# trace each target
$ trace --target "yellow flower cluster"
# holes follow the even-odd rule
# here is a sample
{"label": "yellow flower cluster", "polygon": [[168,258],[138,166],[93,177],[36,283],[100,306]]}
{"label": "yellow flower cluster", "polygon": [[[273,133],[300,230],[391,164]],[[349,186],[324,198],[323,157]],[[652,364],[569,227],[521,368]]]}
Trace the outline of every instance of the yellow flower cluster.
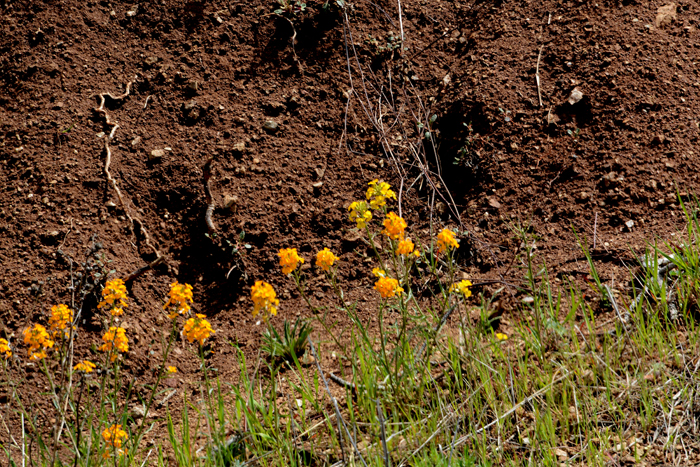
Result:
{"label": "yellow flower cluster", "polygon": [[56,339],[62,336],[68,336],[68,329],[73,318],[73,312],[64,304],[60,304],[51,307],[51,315],[48,323],[54,339]]}
{"label": "yellow flower cluster", "polygon": [[279,263],[282,268],[282,272],[285,274],[289,274],[296,269],[298,265],[304,263],[304,259],[299,256],[297,252],[296,248],[286,248],[280,250],[278,254],[280,258],[280,262]]}
{"label": "yellow flower cluster", "polygon": [[388,238],[396,240],[403,239],[405,230],[407,226],[407,224],[404,219],[398,216],[394,212],[389,212],[383,223],[384,227],[383,234],[387,235]]}
{"label": "yellow flower cluster", "polygon": [[453,248],[458,248],[459,246],[458,242],[456,241],[454,233],[450,229],[445,228],[438,234],[437,239],[437,245],[438,253],[444,253],[449,251]]}
{"label": "yellow flower cluster", "polygon": [[410,238],[404,238],[399,241],[396,249],[396,253],[402,255],[408,255],[412,253],[416,256],[418,256],[421,254],[417,251],[414,251],[414,245]]}
{"label": "yellow flower cluster", "polygon": [[122,280],[117,278],[107,282],[102,292],[103,298],[104,300],[98,304],[98,308],[109,307],[109,310],[112,316],[119,316],[123,314],[123,308],[127,307],[127,293],[125,285]]}
{"label": "yellow flower cluster", "polygon": [[186,315],[191,311],[190,303],[193,303],[193,287],[189,284],[180,284],[176,281],[170,285],[169,300],[164,306],[164,310],[168,310],[168,307],[173,307],[169,316],[170,319],[174,319],[180,314]]}
{"label": "yellow flower cluster", "polygon": [[461,294],[465,299],[468,298],[472,295],[470,288],[472,286],[472,282],[468,280],[463,280],[458,283],[451,285],[449,292],[452,293],[456,292]]}
{"label": "yellow flower cluster", "polygon": [[128,435],[122,428],[122,424],[116,424],[107,428],[102,432],[102,436],[107,446],[107,453],[105,453],[105,458],[109,457],[111,451],[112,453],[117,455],[126,454],[126,450],[122,450],[121,448]]}
{"label": "yellow flower cluster", "polygon": [[174,366],[168,366],[167,369],[167,373],[169,374],[173,374],[177,373],[177,368]]}
{"label": "yellow flower cluster", "polygon": [[496,333],[495,336],[497,339],[503,341],[508,339],[508,335],[501,333]]}
{"label": "yellow flower cluster", "polygon": [[91,373],[95,369],[96,365],[88,360],[85,360],[81,362],[74,366],[74,371],[81,371],[85,373]]}
{"label": "yellow flower cluster", "polygon": [[377,290],[382,298],[393,298],[396,294],[400,294],[404,292],[403,288],[399,286],[399,282],[395,279],[382,276],[378,280],[375,284],[374,289]]}
{"label": "yellow flower cluster", "polygon": [[357,228],[364,229],[369,221],[372,219],[372,213],[369,208],[369,207],[365,201],[356,201],[351,203],[348,209],[350,211],[349,218],[352,221],[357,223]]}
{"label": "yellow flower cluster", "polygon": [[252,315],[255,316],[260,313],[266,322],[270,315],[277,315],[277,306],[279,305],[279,301],[276,297],[276,293],[270,284],[262,281],[256,281],[251,290],[251,297],[254,304]]}
{"label": "yellow flower cluster", "polygon": [[11,357],[12,356],[12,352],[9,343],[6,339],[2,338],[0,338],[0,354],[4,354],[4,358],[7,359]]}
{"label": "yellow flower cluster", "polygon": [[204,345],[204,341],[215,331],[213,331],[210,323],[205,319],[205,315],[201,314],[196,314],[194,318],[188,319],[183,328],[183,333],[190,343],[194,342],[195,340],[199,342],[200,346]]}
{"label": "yellow flower cluster", "polygon": [[335,261],[339,260],[339,257],[335,256],[327,247],[324,250],[317,252],[316,265],[325,271],[330,273],[330,269]]}
{"label": "yellow flower cluster", "polygon": [[29,328],[24,331],[24,343],[29,346],[28,353],[29,351],[31,361],[43,359],[47,356],[46,351],[49,348],[53,347],[54,343],[51,339],[45,327],[39,324],[35,324],[34,328]]}
{"label": "yellow flower cluster", "polygon": [[372,209],[376,210],[386,205],[386,200],[390,198],[396,199],[396,194],[391,189],[388,183],[376,179],[368,183],[369,187],[366,193],[366,197],[369,202]]}
{"label": "yellow flower cluster", "polygon": [[[128,340],[124,329],[112,326],[104,335],[102,339],[105,343],[99,347],[99,351],[110,352],[114,350],[118,352],[125,353],[129,351]],[[114,362],[119,354],[115,352],[111,356],[111,361]]]}

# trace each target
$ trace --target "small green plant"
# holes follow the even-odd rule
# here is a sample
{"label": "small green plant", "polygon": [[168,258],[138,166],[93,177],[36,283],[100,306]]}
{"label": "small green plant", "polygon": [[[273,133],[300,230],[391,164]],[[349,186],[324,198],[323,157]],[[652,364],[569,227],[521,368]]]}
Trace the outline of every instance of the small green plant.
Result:
{"label": "small green plant", "polygon": [[277,0],[279,6],[280,7],[273,11],[275,15],[281,15],[294,16],[305,11],[307,5],[300,0]]}
{"label": "small green plant", "polygon": [[283,331],[281,335],[273,326],[268,326],[263,335],[263,351],[273,358],[280,358],[286,361],[292,361],[296,358],[300,357],[305,353],[308,342],[308,337],[313,330],[308,322],[302,320],[297,318],[293,325],[285,319],[283,326]]}
{"label": "small green plant", "polygon": [[567,134],[573,138],[575,140],[577,140],[579,138],[580,134],[580,128],[576,128],[573,130],[569,129],[567,130]]}

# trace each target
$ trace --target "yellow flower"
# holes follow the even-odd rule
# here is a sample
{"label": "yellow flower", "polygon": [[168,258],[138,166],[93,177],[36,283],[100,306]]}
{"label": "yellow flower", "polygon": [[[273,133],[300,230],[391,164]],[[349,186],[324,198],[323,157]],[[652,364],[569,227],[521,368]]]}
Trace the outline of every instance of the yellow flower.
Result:
{"label": "yellow flower", "polygon": [[335,261],[339,260],[339,257],[335,256],[327,247],[324,250],[317,252],[316,265],[325,271],[330,273],[330,269]]}
{"label": "yellow flower", "polygon": [[107,282],[102,292],[103,298],[104,300],[98,304],[98,308],[109,306],[112,316],[118,316],[123,314],[123,308],[128,306],[126,301],[127,299],[127,293],[125,285],[122,280],[117,278]]}
{"label": "yellow flower", "polygon": [[438,253],[448,252],[450,249],[459,247],[459,245],[455,238],[454,234],[450,229],[445,228],[438,234],[437,239],[437,245]]}
{"label": "yellow flower", "polygon": [[471,281],[467,280],[463,280],[458,283],[451,285],[449,292],[452,293],[456,292],[461,294],[465,299],[470,297],[472,294],[470,288],[472,285]]}
{"label": "yellow flower", "polygon": [[372,273],[375,277],[379,278],[386,277],[386,272],[380,268],[376,267],[374,269],[373,267]]}
{"label": "yellow flower", "polygon": [[64,304],[60,304],[51,307],[51,315],[49,319],[49,327],[52,332],[53,339],[56,339],[62,335],[67,337],[69,324],[73,318],[73,312]]}
{"label": "yellow flower", "polygon": [[381,232],[391,239],[397,240],[398,239],[402,239],[404,235],[404,231],[407,225],[404,219],[398,216],[395,213],[391,212],[387,214],[387,217],[383,223],[385,229]]}
{"label": "yellow flower", "polygon": [[88,360],[85,360],[81,362],[74,366],[74,371],[81,371],[85,373],[90,373],[95,369],[96,365]]}
{"label": "yellow flower", "polygon": [[349,217],[350,220],[357,223],[357,228],[361,229],[365,228],[367,223],[372,219],[372,214],[366,202],[364,201],[355,201],[347,208],[350,212]]}
{"label": "yellow flower", "polygon": [[404,292],[403,288],[399,287],[398,281],[396,279],[385,277],[380,277],[378,281],[375,284],[374,289],[378,291],[382,298],[389,298],[393,297],[397,294],[400,294]]}
{"label": "yellow flower", "polygon": [[414,250],[414,245],[410,238],[406,238],[401,240],[400,240],[398,244],[396,249],[396,253],[402,255],[406,255],[411,254]]}
{"label": "yellow flower", "polygon": [[496,333],[495,336],[498,340],[507,340],[508,338],[509,337],[505,334],[501,333]]}
{"label": "yellow flower", "polygon": [[4,354],[4,359],[8,359],[12,356],[12,352],[9,343],[6,339],[0,338],[0,354]]}
{"label": "yellow flower", "polygon": [[128,451],[121,449],[123,443],[128,437],[127,433],[123,430],[121,423],[116,425],[113,425],[107,428],[102,432],[102,436],[107,446],[107,451],[104,456],[104,458],[108,458],[111,452],[118,455],[126,454]]}
{"label": "yellow flower", "polygon": [[180,284],[176,281],[170,285],[169,300],[164,306],[164,310],[168,310],[168,307],[173,307],[169,316],[170,319],[175,319],[179,313],[185,315],[191,311],[190,303],[193,303],[193,297],[192,286],[189,284]]}
{"label": "yellow flower", "polygon": [[[115,349],[118,352],[125,353],[129,351],[128,340],[125,334],[125,330],[123,328],[111,327],[104,335],[102,339],[105,343],[99,347],[99,351],[109,352]],[[111,361],[114,362],[119,354],[115,353],[111,357]]]}
{"label": "yellow flower", "polygon": [[271,285],[262,281],[256,281],[251,290],[251,297],[254,304],[254,309],[251,315],[256,316],[259,312],[266,321],[270,315],[277,315],[277,306],[279,305],[279,301],[276,297],[276,293]]}
{"label": "yellow flower", "polygon": [[190,318],[185,324],[183,328],[183,333],[190,343],[196,340],[200,345],[204,345],[204,341],[214,332],[211,327],[211,324],[205,319],[205,315],[201,314],[196,314],[195,318]]}
{"label": "yellow flower", "polygon": [[388,198],[396,199],[396,195],[391,189],[388,183],[376,179],[368,183],[369,187],[366,193],[367,200],[370,201],[370,205],[372,209],[376,210],[384,206]]}
{"label": "yellow flower", "polygon": [[29,328],[24,331],[24,343],[30,346],[29,347],[28,351],[30,355],[29,359],[33,361],[42,359],[46,357],[46,349],[53,347],[54,344],[44,326],[36,324],[33,329]]}
{"label": "yellow flower", "polygon": [[175,366],[168,366],[167,369],[167,373],[169,374],[173,374],[177,373],[178,370],[177,369]]}
{"label": "yellow flower", "polygon": [[278,254],[280,258],[280,265],[284,274],[288,274],[295,270],[299,264],[304,264],[304,259],[299,256],[296,248],[287,248],[285,249],[281,249]]}

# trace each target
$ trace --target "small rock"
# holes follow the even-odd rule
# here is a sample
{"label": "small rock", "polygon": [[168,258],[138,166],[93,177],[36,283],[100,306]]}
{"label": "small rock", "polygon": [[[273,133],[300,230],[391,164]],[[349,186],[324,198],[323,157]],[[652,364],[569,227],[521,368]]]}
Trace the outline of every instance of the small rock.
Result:
{"label": "small rock", "polygon": [[312,187],[316,189],[320,189],[323,185],[323,182],[319,181],[319,182],[314,183],[313,182]]}
{"label": "small rock", "polygon": [[144,61],[146,65],[151,66],[158,62],[158,57],[154,56],[149,56],[151,57],[147,57]]}
{"label": "small rock", "polygon": [[323,168],[315,168],[315,172],[318,178],[318,179],[322,179],[325,173],[325,169]]}
{"label": "small rock", "polygon": [[258,164],[261,162],[259,158],[254,158],[253,160],[253,164],[257,165]]}
{"label": "small rock", "polygon": [[159,160],[165,155],[165,151],[162,149],[153,149],[149,155],[149,161],[154,161]]}
{"label": "small rock", "polygon": [[245,144],[246,143],[242,141],[235,143],[232,147],[232,151],[234,155],[238,156],[242,155],[245,151],[246,149]]}
{"label": "small rock", "polygon": [[676,13],[677,9],[677,5],[674,3],[669,3],[669,4],[662,6],[658,8],[656,17],[655,24],[657,28],[663,28],[675,22],[677,18]]}
{"label": "small rock", "polygon": [[137,14],[138,6],[139,5],[135,5],[130,11],[129,9],[126,13],[126,16],[131,17],[135,16]]}
{"label": "small rock", "polygon": [[137,145],[141,142],[142,138],[139,136],[138,136],[131,141],[131,145],[135,147]]}
{"label": "small rock", "polygon": [[515,142],[511,142],[510,145],[510,147],[512,151],[516,151],[519,147],[517,143]]}
{"label": "small rock", "polygon": [[195,99],[191,99],[191,100],[183,104],[183,110],[187,112],[188,112],[194,109],[196,105],[196,103]]}
{"label": "small rock", "polygon": [[577,197],[577,199],[580,201],[585,201],[589,199],[590,198],[590,194],[587,192],[583,191],[582,193],[581,191]]}
{"label": "small rock", "polygon": [[526,296],[528,297],[524,297],[521,301],[526,304],[530,304],[534,303],[534,298],[530,296]]}
{"label": "small rock", "polygon": [[52,237],[56,237],[60,235],[60,232],[56,230],[49,232],[49,235]]}
{"label": "small rock", "polygon": [[655,134],[652,140],[652,144],[657,145],[663,144],[666,140],[665,136],[662,134]]}
{"label": "small rock", "polygon": [[635,224],[633,220],[627,220],[629,221],[625,222],[625,226],[630,230],[634,227]]}
{"label": "small rock", "polygon": [[500,202],[494,197],[490,197],[489,199],[488,197],[488,205],[496,209],[500,209],[502,206]]}
{"label": "small rock", "polygon": [[187,83],[186,87],[189,91],[197,93],[199,89],[199,84],[197,80],[192,79]]}
{"label": "small rock", "polygon": [[193,120],[198,120],[200,116],[200,110],[196,108],[193,108],[189,113],[189,118]]}
{"label": "small rock", "polygon": [[145,409],[146,408],[141,405],[137,405],[133,407],[132,407],[131,411],[132,415],[135,419],[144,417],[145,413]]}
{"label": "small rock", "polygon": [[238,197],[235,195],[225,195],[223,199],[223,204],[224,208],[233,211],[236,209],[238,202]]}
{"label": "small rock", "polygon": [[574,105],[582,100],[583,96],[582,92],[580,91],[578,87],[575,87],[571,92],[568,101],[570,105]]}
{"label": "small rock", "polygon": [[116,204],[111,200],[106,203],[106,207],[111,209],[116,207]]}
{"label": "small rock", "polygon": [[279,126],[275,121],[269,120],[263,124],[263,129],[271,133],[273,133],[277,131]]}

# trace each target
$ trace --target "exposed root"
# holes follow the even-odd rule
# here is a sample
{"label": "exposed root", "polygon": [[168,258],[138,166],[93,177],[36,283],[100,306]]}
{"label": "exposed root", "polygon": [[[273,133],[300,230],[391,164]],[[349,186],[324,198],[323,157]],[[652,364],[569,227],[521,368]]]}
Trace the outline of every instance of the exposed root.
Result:
{"label": "exposed root", "polygon": [[213,157],[210,157],[202,168],[203,172],[205,196],[207,204],[207,207],[205,215],[205,221],[210,234],[217,231],[217,228],[213,222],[212,217],[216,204],[212,196],[210,183],[212,174],[212,169]]}
{"label": "exposed root", "polygon": [[99,94],[101,100],[100,107],[93,109],[104,116],[106,124],[112,127],[110,133],[104,137],[104,143],[106,154],[105,164],[103,170],[108,181],[115,190],[121,206],[124,211],[126,216],[130,223],[133,232],[135,233],[137,226],[143,235],[145,244],[156,256],[156,259],[144,268],[141,268],[127,276],[127,281],[132,280],[157,264],[164,261],[164,257],[153,244],[146,228],[141,220],[133,215],[122,193],[110,171],[111,159],[111,153],[110,142],[113,138],[116,131],[119,126],[117,123],[112,121],[109,114],[105,108],[105,97],[109,97],[113,100],[121,100],[125,98],[129,95],[133,81],[129,81],[126,86],[126,90],[122,95],[115,96],[110,93],[103,93]]}

